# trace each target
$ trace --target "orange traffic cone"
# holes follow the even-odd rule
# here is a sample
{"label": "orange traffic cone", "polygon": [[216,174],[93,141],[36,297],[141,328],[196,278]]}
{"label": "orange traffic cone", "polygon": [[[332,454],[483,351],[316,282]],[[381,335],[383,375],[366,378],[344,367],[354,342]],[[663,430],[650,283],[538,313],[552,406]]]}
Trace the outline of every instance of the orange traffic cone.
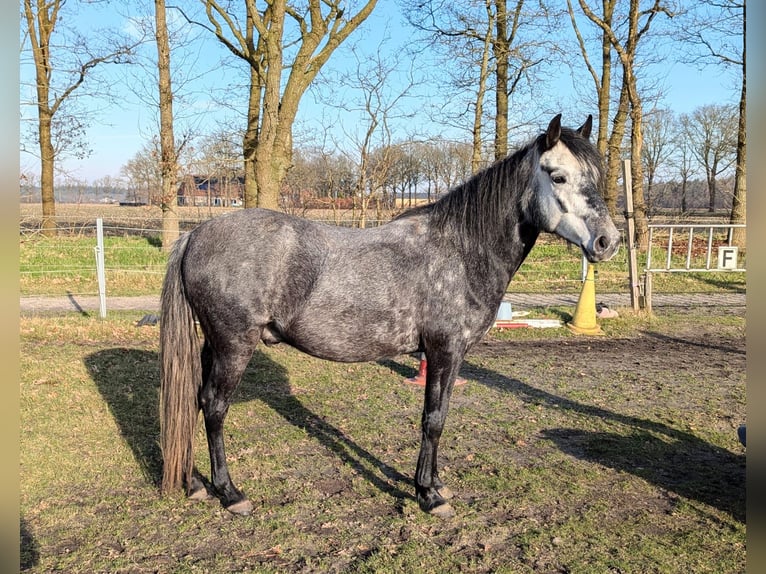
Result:
{"label": "orange traffic cone", "polygon": [[567,323],[567,327],[573,332],[577,334],[592,335],[605,335],[596,321],[595,286],[595,274],[593,265],[588,262],[586,275],[572,320]]}
{"label": "orange traffic cone", "polygon": [[417,375],[413,377],[405,379],[405,383],[414,384],[420,386],[425,386],[426,380],[427,367],[427,363],[425,353],[420,353],[420,360],[419,369]]}

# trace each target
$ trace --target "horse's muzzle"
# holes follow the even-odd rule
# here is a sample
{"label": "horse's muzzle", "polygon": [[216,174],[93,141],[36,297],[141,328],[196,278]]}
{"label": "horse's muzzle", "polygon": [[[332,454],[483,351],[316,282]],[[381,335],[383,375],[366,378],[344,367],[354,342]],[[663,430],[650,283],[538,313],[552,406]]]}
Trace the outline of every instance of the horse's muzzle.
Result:
{"label": "horse's muzzle", "polygon": [[588,261],[592,263],[607,261],[613,257],[617,252],[621,242],[620,232],[614,227],[611,229],[605,230],[605,232],[596,235],[588,247],[583,250]]}

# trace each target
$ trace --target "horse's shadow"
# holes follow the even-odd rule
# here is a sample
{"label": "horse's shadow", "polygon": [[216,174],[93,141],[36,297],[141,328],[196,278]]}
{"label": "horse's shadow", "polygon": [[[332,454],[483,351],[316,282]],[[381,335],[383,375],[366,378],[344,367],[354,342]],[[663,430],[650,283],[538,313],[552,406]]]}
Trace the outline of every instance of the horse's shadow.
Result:
{"label": "horse's shadow", "polygon": [[36,566],[39,560],[39,545],[32,534],[23,515],[20,519],[20,571],[26,571]]}
{"label": "horse's shadow", "polygon": [[342,431],[309,409],[291,393],[288,377],[285,369],[262,352],[256,351],[235,394],[235,400],[244,401],[259,400],[268,405],[288,422],[305,432],[379,490],[398,499],[412,499],[413,495],[403,490],[400,485],[408,485],[413,481],[363,448]]}
{"label": "horse's shadow", "polygon": [[633,474],[664,489],[711,506],[728,513],[735,519],[745,523],[746,487],[745,456],[711,444],[694,435],[651,420],[622,414],[610,410],[554,395],[502,374],[467,362],[464,368],[464,375],[489,387],[507,392],[528,403],[561,410],[570,410],[579,414],[627,426],[630,432],[622,434],[569,428],[557,428],[541,429],[540,435],[550,440],[561,450],[575,457]]}
{"label": "horse's shadow", "polygon": [[[622,434],[567,428],[541,429],[541,435],[555,443],[559,449],[579,458],[631,473],[667,490],[725,511],[741,522],[745,521],[745,457],[709,443],[691,434],[651,420],[630,416],[554,395],[497,372],[472,364],[469,359],[462,368],[461,375],[492,388],[510,393],[527,403],[562,409],[628,426],[633,431]],[[124,348],[113,348],[87,356],[84,362],[110,409],[119,428],[147,479],[158,486],[162,471],[158,416],[159,374],[158,357],[155,352]],[[367,451],[336,427],[309,409],[291,393],[287,371],[262,352],[257,350],[235,395],[235,402],[259,400],[268,405],[288,422],[303,430],[381,491],[401,500],[413,498],[402,487],[411,482],[408,478]],[[398,375],[408,377],[414,374],[414,369],[396,360],[379,361]]]}
{"label": "horse's shadow", "polygon": [[[125,348],[113,348],[94,353],[86,357],[85,364],[110,410],[122,435],[131,449],[147,481],[159,486],[162,473],[162,459],[159,444],[159,365],[157,352]],[[288,422],[303,430],[381,491],[399,499],[413,498],[403,490],[402,486],[411,482],[408,478],[367,451],[340,430],[309,409],[291,393],[287,370],[257,349],[234,396],[234,402],[263,401]]]}
{"label": "horse's shadow", "polygon": [[[697,500],[727,513],[740,522],[745,522],[746,490],[745,456],[711,444],[690,433],[678,430],[658,422],[631,416],[557,396],[505,375],[473,364],[468,357],[461,370],[461,375],[488,387],[510,393],[527,403],[574,412],[628,426],[631,430],[627,435],[567,428],[542,429],[540,434],[554,443],[561,450],[575,457],[634,474],[662,488],[687,498]],[[402,376],[412,376],[412,368],[392,359],[379,362]]]}
{"label": "horse's shadow", "polygon": [[85,357],[84,361],[89,373],[106,403],[124,439],[131,449],[136,460],[146,479],[156,485],[160,483],[162,472],[162,460],[159,445],[159,419],[158,415],[159,377],[158,356],[156,352],[126,348],[113,348],[96,352]]}

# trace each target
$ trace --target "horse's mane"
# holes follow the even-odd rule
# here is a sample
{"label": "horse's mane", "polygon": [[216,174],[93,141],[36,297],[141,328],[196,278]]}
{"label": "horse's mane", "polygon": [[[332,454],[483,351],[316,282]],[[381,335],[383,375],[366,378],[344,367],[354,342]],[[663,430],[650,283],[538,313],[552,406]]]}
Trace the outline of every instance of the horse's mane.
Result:
{"label": "horse's mane", "polygon": [[[450,233],[464,245],[488,245],[503,236],[508,224],[508,216],[513,207],[526,205],[533,190],[530,185],[537,162],[545,147],[545,134],[541,134],[514,152],[472,175],[469,179],[453,188],[434,203],[416,207],[401,214],[398,219],[425,213],[430,214],[430,226],[442,233]],[[560,139],[584,164],[592,166],[596,183],[602,182],[600,156],[592,143],[569,128],[562,127]]]}

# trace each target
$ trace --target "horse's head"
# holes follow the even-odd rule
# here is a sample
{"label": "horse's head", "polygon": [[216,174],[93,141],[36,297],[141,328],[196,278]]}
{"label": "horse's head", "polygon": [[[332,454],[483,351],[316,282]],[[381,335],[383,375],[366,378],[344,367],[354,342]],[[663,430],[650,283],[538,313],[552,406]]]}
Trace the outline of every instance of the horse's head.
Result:
{"label": "horse's head", "polygon": [[603,172],[600,154],[589,140],[592,124],[592,116],[577,130],[562,127],[560,113],[550,123],[546,131],[537,140],[539,159],[534,179],[535,197],[533,201],[537,223],[543,230],[554,233],[581,247],[588,261],[595,262],[608,260],[617,252],[620,241],[620,235],[613,222],[600,192],[603,185]]}

